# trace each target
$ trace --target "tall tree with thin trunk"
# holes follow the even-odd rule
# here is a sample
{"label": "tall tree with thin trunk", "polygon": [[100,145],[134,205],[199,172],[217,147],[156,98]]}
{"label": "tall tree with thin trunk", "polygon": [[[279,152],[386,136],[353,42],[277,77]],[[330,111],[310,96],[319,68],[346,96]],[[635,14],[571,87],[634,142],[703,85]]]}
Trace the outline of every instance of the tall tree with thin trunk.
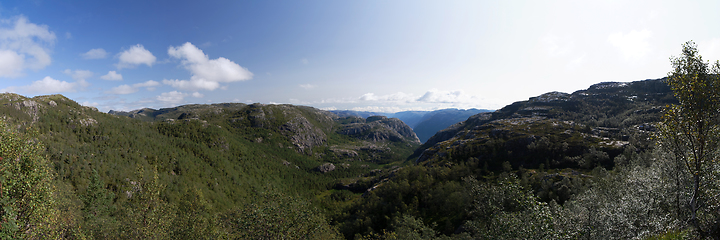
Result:
{"label": "tall tree with thin trunk", "polygon": [[720,62],[716,62],[712,65],[702,60],[695,43],[691,41],[683,44],[682,56],[676,57],[671,57],[673,71],[668,74],[667,83],[671,87],[678,102],[666,108],[661,129],[661,136],[664,144],[669,147],[675,156],[684,163],[682,167],[690,174],[691,180],[689,206],[690,210],[689,222],[703,237],[716,235],[717,216],[712,209],[707,209],[716,201],[712,184],[719,180],[717,174],[718,155],[717,153],[720,141],[720,74]]}

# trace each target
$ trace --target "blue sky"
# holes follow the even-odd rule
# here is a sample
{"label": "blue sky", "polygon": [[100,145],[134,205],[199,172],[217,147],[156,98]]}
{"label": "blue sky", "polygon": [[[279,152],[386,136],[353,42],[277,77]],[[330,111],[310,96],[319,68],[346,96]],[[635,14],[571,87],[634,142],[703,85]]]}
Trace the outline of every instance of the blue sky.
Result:
{"label": "blue sky", "polygon": [[232,102],[290,103],[328,109],[346,109],[390,112],[447,108],[477,108],[494,109],[550,91],[572,92],[602,81],[631,81],[664,77],[670,70],[669,57],[680,53],[682,43],[693,39],[706,60],[720,60],[720,4],[710,1],[359,1],[3,1],[0,5],[0,92],[13,92],[28,96],[60,93],[84,105],[97,107],[102,111],[170,107],[184,104]]}

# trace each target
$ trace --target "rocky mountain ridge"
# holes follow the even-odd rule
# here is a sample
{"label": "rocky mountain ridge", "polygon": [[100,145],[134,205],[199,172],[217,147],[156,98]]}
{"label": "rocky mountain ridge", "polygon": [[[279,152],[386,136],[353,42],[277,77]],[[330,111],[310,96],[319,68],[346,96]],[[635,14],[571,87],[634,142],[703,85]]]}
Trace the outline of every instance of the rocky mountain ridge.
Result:
{"label": "rocky mountain ridge", "polygon": [[[441,160],[450,154],[457,158],[469,158],[492,159],[491,167],[499,168],[502,161],[508,161],[515,167],[538,167],[541,163],[546,167],[562,167],[591,168],[599,164],[607,166],[613,166],[613,158],[623,151],[625,145],[631,144],[636,148],[646,147],[654,124],[659,121],[662,107],[675,101],[670,88],[660,79],[624,83],[616,82],[606,82],[592,85],[587,89],[570,93],[552,92],[511,104],[492,113],[480,113],[438,132],[415,152],[418,164]],[[503,156],[495,155],[495,153],[508,152]],[[607,156],[597,153],[603,151]]]}
{"label": "rocky mountain ridge", "polygon": [[[331,112],[303,106],[262,104],[258,103],[252,104],[226,103],[218,104],[202,105],[198,104],[178,106],[173,108],[153,109],[147,108],[125,112],[119,111],[109,111],[110,114],[138,119],[144,121],[163,121],[194,120],[207,121],[211,119],[226,119],[234,128],[260,128],[275,131],[287,138],[298,152],[320,157],[328,153],[312,151],[317,148],[331,148],[334,152],[363,151],[372,159],[383,159],[380,155],[392,153],[389,147],[390,143],[396,143],[402,145],[413,146],[421,144],[410,127],[398,119],[378,116],[365,118],[355,117],[346,117],[342,118]],[[354,144],[330,144],[327,137],[332,134],[339,134],[347,136],[362,142]],[[262,142],[264,137],[260,136],[253,141]]]}

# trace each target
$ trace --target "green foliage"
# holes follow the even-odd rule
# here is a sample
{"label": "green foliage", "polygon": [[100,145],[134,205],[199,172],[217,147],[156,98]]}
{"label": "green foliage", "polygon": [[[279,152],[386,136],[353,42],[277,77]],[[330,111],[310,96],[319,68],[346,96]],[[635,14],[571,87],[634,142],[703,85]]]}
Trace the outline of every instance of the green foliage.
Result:
{"label": "green foliage", "polygon": [[271,191],[261,195],[259,199],[243,207],[226,212],[221,216],[223,228],[227,238],[236,239],[336,239],[340,236],[335,229],[329,225],[327,221],[320,211],[311,206],[308,202],[296,197],[292,197],[275,191]]}
{"label": "green foliage", "polygon": [[385,240],[432,240],[441,238],[438,232],[433,229],[434,226],[425,225],[422,220],[416,218],[411,215],[405,215],[395,219],[392,224],[389,232],[383,232],[383,234],[378,234],[372,233],[366,236],[359,236],[355,239],[368,240],[372,239]]}
{"label": "green foliage", "polygon": [[52,183],[53,176],[48,159],[42,153],[44,146],[36,140],[25,134],[20,133],[6,125],[5,120],[0,118],[0,239],[16,239],[57,238],[59,233],[55,224],[56,211],[54,198],[52,192],[53,188]]}
{"label": "green foliage", "polygon": [[674,70],[668,74],[667,82],[672,89],[679,103],[669,106],[665,111],[661,133],[662,146],[672,152],[677,161],[684,163],[684,169],[693,177],[691,189],[692,195],[689,206],[690,213],[689,220],[691,224],[702,236],[711,235],[720,236],[720,205],[717,200],[720,193],[717,189],[720,176],[717,170],[720,166],[717,150],[720,145],[720,114],[717,110],[720,106],[720,62],[716,62],[711,66],[701,58],[694,42],[690,41],[683,45],[682,55],[671,59]]}
{"label": "green foliage", "polygon": [[202,192],[195,188],[193,189],[188,189],[178,203],[177,211],[177,215],[173,224],[175,226],[173,235],[174,235],[173,239],[214,239],[219,238],[221,234],[219,226],[218,214],[212,214],[214,213],[212,205],[206,200]]}
{"label": "green foliage", "polygon": [[151,176],[147,176],[143,167],[139,167],[136,174],[138,181],[129,181],[127,190],[125,191],[127,200],[124,205],[121,211],[123,215],[121,218],[123,223],[121,228],[120,237],[126,239],[171,239],[172,224],[176,214],[175,209],[171,205],[161,198],[160,194],[166,186],[160,182],[157,170],[152,171]]}
{"label": "green foliage", "polygon": [[118,231],[119,224],[112,215],[117,212],[114,203],[115,194],[108,190],[96,170],[93,169],[89,184],[84,194],[80,196],[84,207],[82,211],[84,216],[84,228],[96,239],[107,239],[117,237],[113,234]]}
{"label": "green foliage", "polygon": [[519,179],[512,175],[504,175],[499,178],[496,183],[482,183],[473,178],[466,178],[471,188],[473,202],[471,216],[464,226],[472,237],[476,239],[549,239],[556,238],[554,230],[552,213],[547,203],[539,202],[531,191],[524,190],[520,185]]}
{"label": "green foliage", "polygon": [[431,168],[423,166],[408,166],[394,172],[393,177],[374,184],[355,205],[351,206],[347,214],[337,219],[339,227],[346,238],[353,238],[356,234],[363,235],[382,233],[383,229],[389,229],[393,222],[404,215],[411,215],[421,219],[435,227],[438,232],[448,234],[454,232],[467,216],[467,207],[470,202],[466,185],[461,179],[471,167],[464,164],[458,164],[450,168]]}
{"label": "green foliage", "polygon": [[[662,151],[649,153],[648,137],[655,122],[660,120],[658,104],[675,102],[666,83],[656,80],[624,84],[605,83],[571,94],[551,93],[507,106],[495,113],[477,115],[447,131],[448,139],[434,140],[437,145],[419,149],[422,156],[418,165],[406,160],[417,145],[389,135],[383,118],[355,118],[333,119],[334,115],[311,108],[287,105],[237,104],[191,105],[158,110],[144,109],[113,116],[85,107],[59,95],[30,98],[10,94],[0,95],[0,113],[10,117],[11,131],[2,131],[3,136],[24,131],[30,125],[39,131],[34,135],[46,145],[41,148],[32,137],[16,141],[20,145],[36,146],[35,153],[47,156],[49,182],[48,209],[42,224],[11,224],[3,214],[3,230],[15,234],[34,234],[40,238],[155,239],[329,239],[345,237],[349,239],[603,239],[685,235],[696,236],[682,225],[690,197],[690,175],[674,170],[679,164]],[[699,216],[711,220],[718,203],[707,196]],[[350,124],[369,124],[355,135],[340,134]],[[708,177],[702,179],[711,197],[719,183]],[[335,170],[324,174],[315,169],[323,163],[334,163]],[[708,167],[706,176],[720,173],[717,164]],[[3,166],[3,176],[20,179]],[[373,142],[370,138],[389,136],[394,139]],[[7,196],[5,181],[1,198]]]}

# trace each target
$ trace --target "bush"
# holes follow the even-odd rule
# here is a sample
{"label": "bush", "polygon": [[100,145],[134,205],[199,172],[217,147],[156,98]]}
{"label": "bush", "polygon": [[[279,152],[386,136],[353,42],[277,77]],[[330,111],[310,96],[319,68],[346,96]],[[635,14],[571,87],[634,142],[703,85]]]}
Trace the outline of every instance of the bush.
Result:
{"label": "bush", "polygon": [[36,140],[31,138],[27,135],[19,132],[5,124],[4,120],[0,118],[0,238],[5,239],[46,239],[57,238],[58,232],[54,223],[56,217],[52,192],[52,182],[53,176],[48,159],[40,153],[44,150],[44,146]]}

